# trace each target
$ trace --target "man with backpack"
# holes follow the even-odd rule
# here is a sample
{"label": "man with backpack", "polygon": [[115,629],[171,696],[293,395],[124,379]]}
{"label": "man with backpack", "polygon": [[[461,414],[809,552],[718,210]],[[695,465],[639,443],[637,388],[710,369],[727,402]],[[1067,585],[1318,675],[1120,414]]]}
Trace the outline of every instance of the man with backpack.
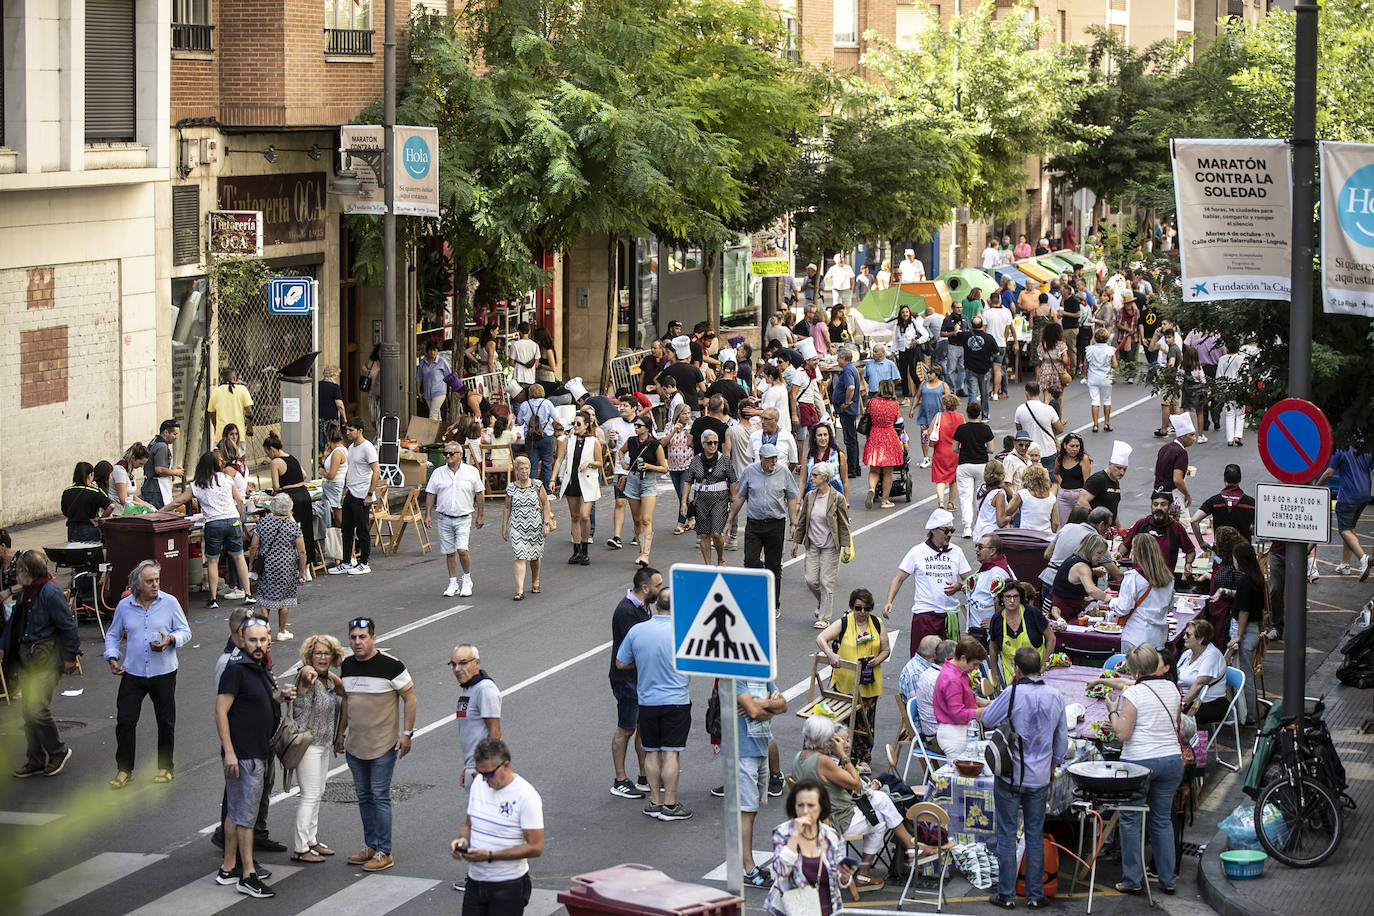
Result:
{"label": "man with backpack", "polygon": [[1017,876],[1017,844],[1018,820],[1024,818],[1025,852],[1025,889],[1028,908],[1038,909],[1048,905],[1044,889],[1044,856],[1043,831],[1048,795],[1055,767],[1062,763],[1069,751],[1064,701],[1056,689],[1041,681],[1041,657],[1034,647],[1021,647],[1014,655],[1015,679],[1013,685],[996,697],[982,713],[983,727],[997,729],[990,740],[989,757],[994,774],[994,794],[998,868],[997,892],[989,898],[989,903],[1004,910],[1013,908]]}

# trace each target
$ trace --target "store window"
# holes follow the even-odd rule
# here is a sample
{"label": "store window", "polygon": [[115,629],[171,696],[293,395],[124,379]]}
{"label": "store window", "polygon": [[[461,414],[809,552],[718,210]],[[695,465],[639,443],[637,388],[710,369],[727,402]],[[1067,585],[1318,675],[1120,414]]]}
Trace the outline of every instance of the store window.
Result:
{"label": "store window", "polygon": [[659,245],[656,237],[642,237],[636,240],[634,264],[635,275],[632,307],[635,319],[632,325],[632,346],[643,347],[656,337],[659,308]]}
{"label": "store window", "polygon": [[724,327],[753,326],[760,324],[758,298],[750,296],[749,247],[727,248],[722,259],[720,304],[719,305],[720,325]]}
{"label": "store window", "polygon": [[703,256],[702,249],[695,247],[689,248],[672,248],[668,254],[668,273],[675,273],[701,269],[703,262]]}

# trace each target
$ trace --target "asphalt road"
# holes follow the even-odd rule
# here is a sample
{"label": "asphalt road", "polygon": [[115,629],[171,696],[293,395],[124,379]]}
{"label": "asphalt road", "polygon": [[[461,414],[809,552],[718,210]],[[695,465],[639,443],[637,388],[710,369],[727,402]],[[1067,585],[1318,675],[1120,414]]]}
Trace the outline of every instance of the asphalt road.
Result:
{"label": "asphalt road", "polygon": [[[640,862],[662,869],[678,880],[699,881],[723,862],[722,802],[708,793],[722,778],[701,724],[710,680],[693,679],[694,732],[683,761],[680,798],[696,815],[686,822],[664,823],[643,816],[639,803],[610,796],[609,742],[615,709],[607,687],[611,611],[634,572],[632,549],[607,551],[611,502],[603,497],[591,567],[568,567],[566,509],[550,542],[542,593],[512,603],[509,549],[499,538],[500,502],[487,504],[487,525],[473,535],[476,594],[467,599],[441,597],[447,579],[440,555],[420,556],[410,535],[398,557],[375,557],[370,577],[327,577],[305,588],[290,625],[298,640],[273,648],[277,671],[294,664],[301,638],[317,631],[346,637],[346,620],[363,613],[379,620],[379,645],[406,663],[416,684],[419,735],[395,774],[395,868],[370,876],[342,860],[364,843],[343,757],[337,758],[320,817],[320,838],[341,853],[324,864],[297,866],[284,854],[264,855],[278,897],[254,902],[210,881],[219,859],[207,836],[217,816],[222,778],[212,718],[211,668],[225,641],[227,610],[189,609],[194,638],[179,653],[176,781],[153,786],[155,731],[150,705],[144,707],[135,784],[117,793],[104,787],[114,773],[114,699],[117,682],[100,659],[99,632],[83,625],[86,676],[65,678],[53,709],[76,753],[62,776],[21,782],[0,776],[0,850],[12,843],[42,854],[24,877],[27,913],[169,913],[205,916],[235,905],[276,913],[448,913],[462,904],[450,884],[464,873],[446,850],[463,819],[465,793],[458,785],[460,759],[453,712],[457,689],[445,661],[455,642],[476,643],[484,667],[504,690],[502,721],[514,765],[542,794],[546,826],[546,854],[533,863],[536,893],[527,913],[537,916],[559,910],[554,898],[571,876],[623,862]],[[838,595],[866,585],[881,601],[899,558],[917,539],[935,496],[927,475],[912,464],[916,488],[912,504],[864,511],[861,488],[851,498],[857,558],[841,568]],[[1146,511],[1156,448],[1157,403],[1144,386],[1116,385],[1116,434],[1088,434],[1086,388],[1075,383],[1066,398],[1070,427],[1082,427],[1098,466],[1105,461],[1113,435],[1135,445],[1131,469],[1123,483],[1122,516],[1129,522]],[[810,667],[812,601],[794,561],[783,572],[783,618],[778,622],[779,684],[800,708]],[[1240,460],[1247,490],[1265,476],[1250,433],[1241,451],[1215,441],[1190,450],[1199,474],[1191,484],[1196,501],[1220,489],[1223,465]],[[659,499],[653,563],[659,568],[699,559],[690,536],[672,537],[672,497]],[[295,797],[275,798],[269,823],[273,836],[291,843]],[[885,675],[889,695],[906,655],[907,615],[894,610],[895,650]],[[789,713],[774,722],[785,762],[798,748],[801,720]],[[785,817],[776,798],[760,814],[753,847],[767,849],[771,827]],[[1190,875],[1163,907],[1172,914],[1198,910]],[[1145,901],[1106,894],[1094,904],[1103,913],[1145,911]],[[12,744],[21,740],[17,705],[0,708],[0,733]],[[1019,400],[994,402],[991,420],[1000,442]],[[879,744],[892,738],[896,710],[886,696],[879,707]],[[991,912],[977,892],[946,907],[949,912]],[[896,890],[866,895],[864,906],[895,905]],[[1313,619],[1313,645],[1323,638],[1325,614]],[[763,894],[749,890],[747,908],[757,911]],[[898,597],[897,608],[909,607],[909,587]],[[966,882],[954,882],[955,893],[969,893]],[[1101,888],[1117,878],[1111,866]],[[971,556],[970,541],[955,540]]]}

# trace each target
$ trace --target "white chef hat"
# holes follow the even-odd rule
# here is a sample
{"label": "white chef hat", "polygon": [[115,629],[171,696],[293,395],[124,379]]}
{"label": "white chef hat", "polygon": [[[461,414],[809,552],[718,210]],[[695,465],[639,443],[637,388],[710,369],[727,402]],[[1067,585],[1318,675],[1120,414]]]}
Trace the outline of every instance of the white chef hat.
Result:
{"label": "white chef hat", "polygon": [[566,381],[565,388],[573,397],[575,401],[580,400],[588,394],[587,390],[581,377],[575,377]]}
{"label": "white chef hat", "polygon": [[797,350],[805,360],[815,359],[818,355],[812,340],[808,338],[803,338],[795,344]]}
{"label": "white chef hat", "polygon": [[954,517],[948,510],[941,508],[937,508],[931,512],[925,526],[927,531],[929,531],[952,526],[954,522]]}
{"label": "white chef hat", "polygon": [[1114,440],[1111,453],[1110,462],[1124,467],[1129,466],[1129,461],[1133,448],[1127,443],[1120,440]]}
{"label": "white chef hat", "polygon": [[672,339],[671,343],[678,359],[687,360],[691,354],[691,341],[689,337],[685,335],[681,335]]}
{"label": "white chef hat", "polygon": [[716,357],[719,362],[723,363],[727,361],[737,361],[736,350],[733,348],[722,348],[717,352]]}
{"label": "white chef hat", "polygon": [[1176,437],[1182,437],[1197,432],[1190,414],[1186,412],[1178,415],[1174,415],[1170,417],[1170,422],[1175,432]]}

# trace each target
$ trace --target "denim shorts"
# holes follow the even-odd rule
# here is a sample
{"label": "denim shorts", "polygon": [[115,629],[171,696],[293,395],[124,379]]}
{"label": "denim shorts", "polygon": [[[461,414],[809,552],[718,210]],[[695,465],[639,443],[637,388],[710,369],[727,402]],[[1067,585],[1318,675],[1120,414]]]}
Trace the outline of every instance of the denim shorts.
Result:
{"label": "denim shorts", "polygon": [[469,546],[470,533],[472,522],[472,515],[456,516],[450,516],[440,513],[438,519],[438,529],[441,552],[446,555],[453,554],[458,551],[466,551]]}
{"label": "denim shorts", "polygon": [[660,472],[645,472],[626,474],[626,484],[622,495],[629,499],[640,499],[655,496]]}
{"label": "denim shorts", "polygon": [[1353,531],[1366,507],[1370,504],[1367,500],[1362,502],[1348,503],[1339,502],[1335,503],[1335,512],[1339,531]]}
{"label": "denim shorts", "polygon": [[243,555],[243,525],[238,519],[222,519],[205,522],[203,534],[203,554],[205,559],[214,560],[219,558],[223,552],[232,557]]}
{"label": "denim shorts", "polygon": [[624,731],[635,731],[638,721],[638,703],[637,686],[635,681],[614,681],[610,682],[612,692],[617,702],[617,727]]}
{"label": "denim shorts", "polygon": [[225,773],[227,811],[228,817],[233,824],[240,827],[251,827],[256,822],[268,764],[267,759],[250,758],[238,760],[238,777]]}

